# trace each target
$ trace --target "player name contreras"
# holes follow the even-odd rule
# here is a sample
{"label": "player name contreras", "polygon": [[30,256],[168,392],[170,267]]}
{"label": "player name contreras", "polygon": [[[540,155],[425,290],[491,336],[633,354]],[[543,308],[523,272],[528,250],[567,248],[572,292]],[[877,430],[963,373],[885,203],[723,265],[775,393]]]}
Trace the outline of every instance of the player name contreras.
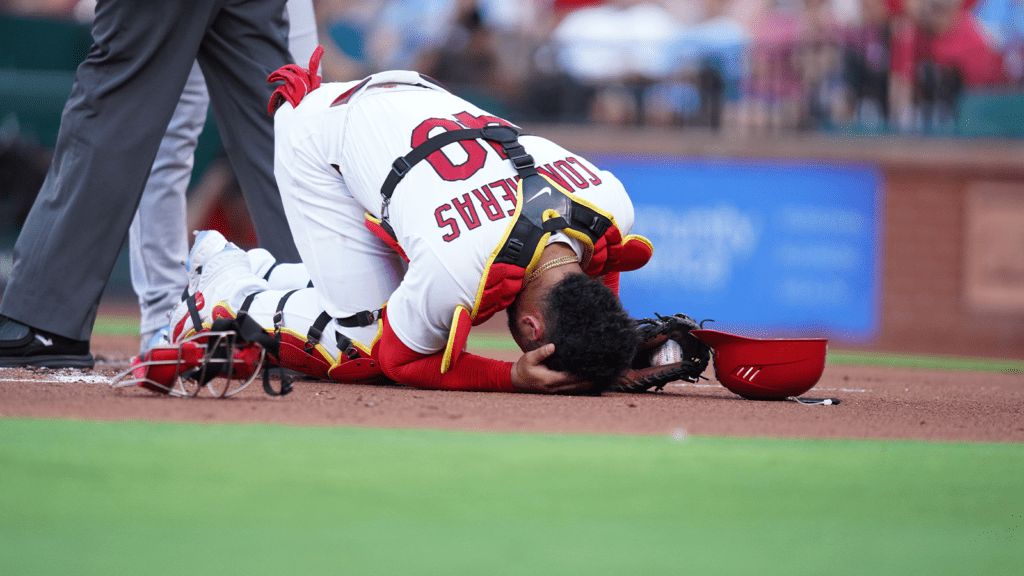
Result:
{"label": "player name contreras", "polygon": [[[438,228],[445,232],[442,238],[445,242],[450,242],[460,237],[464,231],[471,231],[481,226],[483,218],[493,221],[501,220],[514,214],[517,201],[516,192],[519,176],[491,182],[455,197],[436,207],[434,213]],[[603,183],[600,177],[574,156],[569,157],[536,167],[539,172],[552,180],[571,193]]]}

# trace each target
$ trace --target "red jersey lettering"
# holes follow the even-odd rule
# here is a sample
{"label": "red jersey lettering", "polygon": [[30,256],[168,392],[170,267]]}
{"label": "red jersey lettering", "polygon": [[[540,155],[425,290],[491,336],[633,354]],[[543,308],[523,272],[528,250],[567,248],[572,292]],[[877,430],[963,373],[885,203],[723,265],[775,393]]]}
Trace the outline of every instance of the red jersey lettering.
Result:
{"label": "red jersey lettering", "polygon": [[589,188],[589,183],[581,175],[564,160],[559,160],[554,163],[554,165],[558,170],[564,174],[567,179],[571,180],[577,189]]}
{"label": "red jersey lettering", "polygon": [[517,201],[515,184],[509,179],[502,179],[489,184],[490,188],[501,187],[503,191],[501,198],[507,201],[512,206],[507,210],[506,214],[510,216],[514,214]]}
{"label": "red jersey lettering", "polygon": [[440,229],[450,228],[450,231],[441,238],[446,242],[450,242],[459,237],[461,233],[456,220],[451,217],[444,217],[444,212],[451,210],[452,206],[446,203],[436,208],[434,213],[436,221]]}
{"label": "red jersey lettering", "polygon": [[472,193],[480,203],[481,208],[488,219],[492,221],[498,221],[506,216],[493,192],[485,185],[479,189],[473,190]]}
{"label": "red jersey lettering", "polygon": [[452,203],[462,219],[468,230],[475,229],[481,225],[480,219],[473,204],[469,194],[467,193],[460,198],[453,198]]}
{"label": "red jersey lettering", "polygon": [[[467,158],[462,164],[455,164],[445,155],[443,150],[438,150],[427,156],[427,161],[441,178],[446,181],[459,181],[468,179],[483,167],[486,160],[487,152],[477,140],[462,140],[455,143],[467,153]],[[432,118],[424,121],[413,130],[411,145],[415,148],[429,139],[433,130],[440,127],[446,131],[459,130],[463,128],[453,120],[440,118]]]}
{"label": "red jersey lettering", "polygon": [[569,164],[573,164],[577,166],[584,171],[589,175],[589,182],[594,185],[600,185],[603,181],[583,163],[576,158],[571,156],[566,159]]}
{"label": "red jersey lettering", "polygon": [[573,187],[553,168],[551,164],[537,167],[538,172],[547,177],[569,192],[574,192]]}

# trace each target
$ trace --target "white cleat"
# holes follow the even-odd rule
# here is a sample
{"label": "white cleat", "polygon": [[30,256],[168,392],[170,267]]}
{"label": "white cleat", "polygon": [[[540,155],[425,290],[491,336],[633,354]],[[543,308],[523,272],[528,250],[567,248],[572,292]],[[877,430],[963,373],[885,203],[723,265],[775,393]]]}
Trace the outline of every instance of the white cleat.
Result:
{"label": "white cleat", "polygon": [[189,296],[178,304],[172,313],[170,342],[179,342],[193,331],[200,332],[212,325],[214,307],[223,301],[231,306],[237,306],[245,295],[267,289],[266,282],[252,273],[247,253],[231,243],[224,243],[218,253],[207,256],[190,275]]}
{"label": "white cleat", "polygon": [[185,263],[188,279],[187,294],[194,294],[198,288],[199,279],[203,271],[204,266],[209,260],[229,246],[235,245],[227,241],[221,233],[215,230],[194,231],[195,239]]}
{"label": "white cleat", "polygon": [[194,232],[195,239],[186,261],[186,270],[190,273],[197,269],[201,269],[204,264],[211,258],[223,250],[229,243],[221,233],[215,230],[203,230]]}

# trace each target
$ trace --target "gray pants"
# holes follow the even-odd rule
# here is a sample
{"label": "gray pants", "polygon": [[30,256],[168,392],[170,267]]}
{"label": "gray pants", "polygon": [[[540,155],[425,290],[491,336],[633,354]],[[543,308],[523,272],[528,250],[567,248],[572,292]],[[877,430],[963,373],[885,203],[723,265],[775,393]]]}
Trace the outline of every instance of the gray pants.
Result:
{"label": "gray pants", "polygon": [[265,109],[270,90],[264,79],[273,70],[290,60],[285,45],[284,0],[176,0],[170,3],[147,0],[99,0],[93,27],[94,44],[78,71],[62,119],[54,156],[45,182],[14,248],[14,268],[0,308],[0,313],[34,327],[79,340],[89,339],[100,297],[128,231],[159,146],[194,62],[198,61],[204,73],[226,151],[240,181],[261,244],[282,261],[298,261],[273,176],[273,127]]}
{"label": "gray pants", "polygon": [[[189,244],[186,226],[186,191],[191,177],[195,150],[206,119],[209,99],[201,69],[196,65],[192,69],[159,149],[143,193],[136,216],[130,228],[129,245],[132,285],[138,297],[141,315],[140,330],[144,345],[152,333],[165,326],[187,283],[187,276],[184,266]],[[317,29],[311,0],[287,0],[287,16],[289,25],[288,48],[294,61],[304,67],[317,44]]]}

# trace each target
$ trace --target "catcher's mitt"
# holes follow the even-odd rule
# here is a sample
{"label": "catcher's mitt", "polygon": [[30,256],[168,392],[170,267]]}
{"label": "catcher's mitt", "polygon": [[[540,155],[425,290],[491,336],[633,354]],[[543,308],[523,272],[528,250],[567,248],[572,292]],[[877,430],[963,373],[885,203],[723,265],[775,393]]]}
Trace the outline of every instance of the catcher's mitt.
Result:
{"label": "catcher's mitt", "polygon": [[[698,329],[700,325],[691,318],[683,314],[664,316],[656,313],[655,318],[646,318],[636,321],[636,330],[640,342],[635,353],[631,367],[619,379],[616,390],[628,392],[641,392],[651,389],[660,390],[668,383],[678,380],[697,382],[710,361],[710,348],[690,334],[690,330]],[[651,355],[660,346],[670,339],[679,344],[681,349],[681,361],[660,366],[651,366]]]}

